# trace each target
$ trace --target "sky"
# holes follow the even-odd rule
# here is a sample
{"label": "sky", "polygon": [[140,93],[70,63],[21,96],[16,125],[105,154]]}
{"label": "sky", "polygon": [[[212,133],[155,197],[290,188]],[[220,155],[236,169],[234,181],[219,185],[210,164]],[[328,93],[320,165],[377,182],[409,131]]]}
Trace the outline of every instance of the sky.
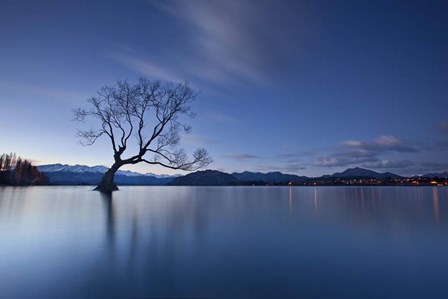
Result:
{"label": "sky", "polygon": [[[84,126],[72,121],[72,108],[88,107],[87,100],[100,88],[120,80],[137,81],[139,77],[172,82],[188,82],[201,93],[191,107],[197,116],[186,121],[193,127],[191,133],[182,137],[182,145],[190,152],[199,147],[206,147],[215,161],[207,168],[230,172],[247,170],[265,172],[273,171],[312,176],[329,174],[353,167],[362,167],[378,171],[408,175],[448,171],[448,1],[280,1],[250,0],[84,1],[17,1],[1,0],[0,5],[0,125],[3,136],[0,141],[0,153],[14,152],[39,164],[59,163],[110,166],[113,161],[112,148],[105,139],[90,147],[80,145],[76,132]],[[181,172],[140,164],[124,168],[136,171],[173,174]]]}

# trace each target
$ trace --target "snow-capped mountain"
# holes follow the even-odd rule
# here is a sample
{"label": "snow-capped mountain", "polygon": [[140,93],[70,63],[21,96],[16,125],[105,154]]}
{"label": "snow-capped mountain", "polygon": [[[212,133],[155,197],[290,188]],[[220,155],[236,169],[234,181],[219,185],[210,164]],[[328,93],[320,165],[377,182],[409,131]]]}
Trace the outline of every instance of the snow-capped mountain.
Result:
{"label": "snow-capped mountain", "polygon": [[37,166],[38,170],[42,172],[80,172],[97,173],[97,172],[101,173],[105,173],[108,169],[107,167],[99,165],[95,166],[88,166],[76,164],[77,165],[57,164],[50,164],[46,165],[43,165]]}
{"label": "snow-capped mountain", "polygon": [[[45,173],[52,172],[62,172],[83,173],[105,173],[108,169],[108,167],[101,165],[92,166],[80,165],[79,164],[73,165],[61,164],[53,164],[43,165],[37,166],[38,170]],[[116,174],[130,177],[143,176],[149,176],[157,178],[164,178],[177,177],[181,175],[168,175],[164,174],[158,175],[159,174],[148,173],[144,174],[127,170],[119,170]]]}

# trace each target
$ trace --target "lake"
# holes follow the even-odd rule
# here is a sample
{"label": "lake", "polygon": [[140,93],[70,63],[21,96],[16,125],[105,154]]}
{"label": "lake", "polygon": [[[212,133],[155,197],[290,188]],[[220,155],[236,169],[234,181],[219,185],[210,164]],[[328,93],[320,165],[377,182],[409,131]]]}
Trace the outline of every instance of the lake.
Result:
{"label": "lake", "polygon": [[32,187],[22,188],[0,187],[0,298],[395,298],[448,298],[448,188],[443,187],[123,187],[110,197],[91,191],[91,186],[64,187]]}

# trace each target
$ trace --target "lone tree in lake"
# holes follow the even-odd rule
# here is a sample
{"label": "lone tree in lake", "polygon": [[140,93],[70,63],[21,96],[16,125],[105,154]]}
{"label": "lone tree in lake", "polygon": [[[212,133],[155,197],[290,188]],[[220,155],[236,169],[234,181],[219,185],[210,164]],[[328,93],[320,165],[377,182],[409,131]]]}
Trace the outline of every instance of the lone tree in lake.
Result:
{"label": "lone tree in lake", "polygon": [[[208,165],[212,160],[205,148],[199,148],[189,157],[183,148],[179,148],[180,138],[180,132],[190,132],[190,127],[180,121],[179,116],[184,115],[193,116],[190,104],[199,94],[186,83],[181,84],[163,83],[141,78],[135,85],[125,81],[117,81],[115,85],[102,87],[96,94],[87,101],[92,105],[89,109],[80,108],[73,110],[74,120],[82,122],[87,118],[96,119],[99,123],[99,129],[81,130],[77,132],[83,145],[93,145],[100,137],[105,136],[110,140],[113,151],[114,163],[104,175],[95,190],[109,192],[119,189],[114,182],[114,176],[118,169],[124,165],[135,164],[143,162],[152,165],[158,165],[172,169],[195,170]],[[131,138],[136,140],[136,146],[128,145]]]}

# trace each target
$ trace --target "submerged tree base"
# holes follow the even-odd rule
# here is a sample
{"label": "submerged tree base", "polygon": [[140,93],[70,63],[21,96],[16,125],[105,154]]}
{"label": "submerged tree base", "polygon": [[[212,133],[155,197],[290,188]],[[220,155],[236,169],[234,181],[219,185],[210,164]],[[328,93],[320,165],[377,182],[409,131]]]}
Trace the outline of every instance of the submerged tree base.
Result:
{"label": "submerged tree base", "polygon": [[111,186],[105,186],[100,184],[95,188],[92,190],[97,191],[108,193],[119,190],[118,186],[115,184],[114,184]]}
{"label": "submerged tree base", "polygon": [[118,186],[115,184],[114,179],[115,174],[121,165],[117,163],[115,163],[103,176],[100,182],[96,188],[95,187],[94,191],[98,191],[106,193],[112,193],[110,192],[115,191],[119,190]]}

